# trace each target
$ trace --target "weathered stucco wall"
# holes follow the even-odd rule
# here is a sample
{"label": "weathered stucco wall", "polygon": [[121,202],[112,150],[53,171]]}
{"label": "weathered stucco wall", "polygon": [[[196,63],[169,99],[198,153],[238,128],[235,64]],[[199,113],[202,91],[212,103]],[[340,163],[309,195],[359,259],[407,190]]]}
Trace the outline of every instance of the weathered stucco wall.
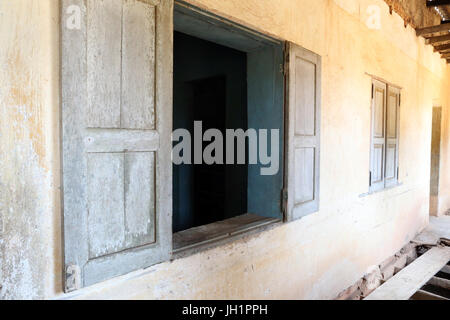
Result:
{"label": "weathered stucco wall", "polygon": [[[413,29],[404,27],[403,20],[396,14],[390,15],[388,7],[383,0],[297,0],[190,0],[194,4],[262,31],[296,43],[323,56],[321,187],[321,211],[295,223],[286,224],[223,246],[132,273],[77,292],[69,296],[61,294],[61,244],[59,194],[59,155],[58,0],[9,0],[0,2],[0,63],[1,131],[0,140],[1,162],[0,173],[2,228],[2,298],[38,298],[57,297],[94,298],[312,298],[332,298],[363,275],[369,266],[376,264],[397,251],[428,223],[428,208],[432,106],[438,104],[444,107],[443,151],[441,193],[450,194],[449,87],[449,68],[423,39],[416,37]],[[371,79],[370,73],[402,87],[400,158],[400,178],[402,186],[364,197],[359,196],[367,192],[369,167]],[[370,6],[379,7],[380,29],[369,29],[378,26]],[[450,196],[442,196],[441,210],[450,207]]]}
{"label": "weathered stucco wall", "polygon": [[443,105],[440,101],[436,101],[435,106],[442,106],[442,116],[441,139],[440,175],[439,187],[438,210],[438,216],[446,214],[450,214],[450,112],[449,108],[450,100],[450,82],[447,87],[449,98],[448,96],[447,104]]}
{"label": "weathered stucco wall", "polygon": [[34,298],[49,297],[60,289],[61,285],[59,268],[61,259],[60,242],[61,237],[59,204],[57,200],[59,171],[57,158],[58,124],[58,23],[57,1],[47,0],[32,1],[22,0],[0,1],[0,178],[0,270],[1,298]]}

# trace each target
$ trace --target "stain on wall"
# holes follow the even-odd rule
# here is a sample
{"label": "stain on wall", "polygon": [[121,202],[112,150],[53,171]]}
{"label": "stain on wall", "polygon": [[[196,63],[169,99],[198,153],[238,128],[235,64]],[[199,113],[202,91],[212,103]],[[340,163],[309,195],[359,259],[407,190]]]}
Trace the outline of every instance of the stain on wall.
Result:
{"label": "stain on wall", "polygon": [[57,106],[57,78],[58,54],[56,36],[57,20],[55,1],[1,1],[0,6],[0,128],[0,209],[2,225],[0,240],[1,254],[1,282],[0,297],[4,299],[15,298],[29,299],[50,296],[59,282],[55,270],[55,252],[59,253],[59,228],[56,216],[59,205],[55,200],[56,193],[54,177],[59,173],[54,167],[56,133],[54,129]]}

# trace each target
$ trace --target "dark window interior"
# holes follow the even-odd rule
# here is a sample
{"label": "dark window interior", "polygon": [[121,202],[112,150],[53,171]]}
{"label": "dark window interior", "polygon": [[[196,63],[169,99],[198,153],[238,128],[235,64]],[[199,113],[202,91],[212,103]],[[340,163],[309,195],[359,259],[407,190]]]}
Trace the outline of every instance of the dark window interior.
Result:
{"label": "dark window interior", "polygon": [[[245,131],[247,126],[246,53],[178,32],[174,32],[174,130],[180,128],[188,129],[194,138],[193,125],[194,121],[202,121],[203,132],[211,128],[219,129],[225,137],[225,128],[243,128]],[[183,164],[173,166],[174,188],[173,192],[174,206],[174,215],[173,228],[175,232],[241,215],[247,211],[247,166],[218,164],[210,165],[187,165]],[[203,147],[207,146],[210,142],[204,142]]]}
{"label": "dark window interior", "polygon": [[[279,173],[273,176],[260,176],[261,165],[189,164],[173,165],[173,231],[178,232],[235,217],[248,213],[270,218],[282,218],[280,199],[283,181],[283,107],[284,103],[283,43],[271,42],[195,12],[182,7],[176,7],[174,14],[174,82],[173,129],[183,128],[189,130],[194,140],[194,121],[203,121],[203,132],[210,128],[220,129],[225,139],[225,129],[280,129],[280,146]],[[203,147],[211,143],[205,142]]]}

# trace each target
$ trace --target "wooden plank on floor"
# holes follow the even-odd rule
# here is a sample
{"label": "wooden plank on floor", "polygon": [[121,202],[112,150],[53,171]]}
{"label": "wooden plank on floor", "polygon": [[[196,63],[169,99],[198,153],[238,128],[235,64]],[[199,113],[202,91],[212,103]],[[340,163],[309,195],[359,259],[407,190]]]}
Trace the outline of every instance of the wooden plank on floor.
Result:
{"label": "wooden plank on floor", "polygon": [[445,289],[450,290],[450,280],[437,277],[433,277],[428,283],[428,284],[432,285]]}
{"label": "wooden plank on floor", "polygon": [[422,290],[420,290],[417,292],[412,296],[412,300],[449,300],[446,298],[432,293]]}
{"label": "wooden plank on floor", "polygon": [[450,266],[448,265],[447,265],[443,267],[441,271],[441,272],[445,273],[450,274]]}
{"label": "wooden plank on floor", "polygon": [[434,247],[398,273],[368,296],[365,300],[407,300],[410,298],[438,272],[447,264],[450,259],[450,247]]}

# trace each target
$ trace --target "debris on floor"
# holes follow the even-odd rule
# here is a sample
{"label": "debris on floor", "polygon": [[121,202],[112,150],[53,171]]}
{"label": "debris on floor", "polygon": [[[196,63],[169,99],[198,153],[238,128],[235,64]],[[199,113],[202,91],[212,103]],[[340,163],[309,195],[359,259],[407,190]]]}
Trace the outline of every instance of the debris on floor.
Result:
{"label": "debris on floor", "polygon": [[444,216],[440,217],[430,217],[430,222],[426,229],[417,236],[413,241],[415,243],[419,245],[428,245],[433,246],[444,240],[444,241],[450,239],[450,216]]}
{"label": "debris on floor", "polygon": [[362,299],[373,300],[450,300],[450,215],[442,217],[431,217],[429,226],[396,254],[388,258],[380,264],[369,269],[366,275],[353,285],[338,295],[337,300],[358,300]]}

